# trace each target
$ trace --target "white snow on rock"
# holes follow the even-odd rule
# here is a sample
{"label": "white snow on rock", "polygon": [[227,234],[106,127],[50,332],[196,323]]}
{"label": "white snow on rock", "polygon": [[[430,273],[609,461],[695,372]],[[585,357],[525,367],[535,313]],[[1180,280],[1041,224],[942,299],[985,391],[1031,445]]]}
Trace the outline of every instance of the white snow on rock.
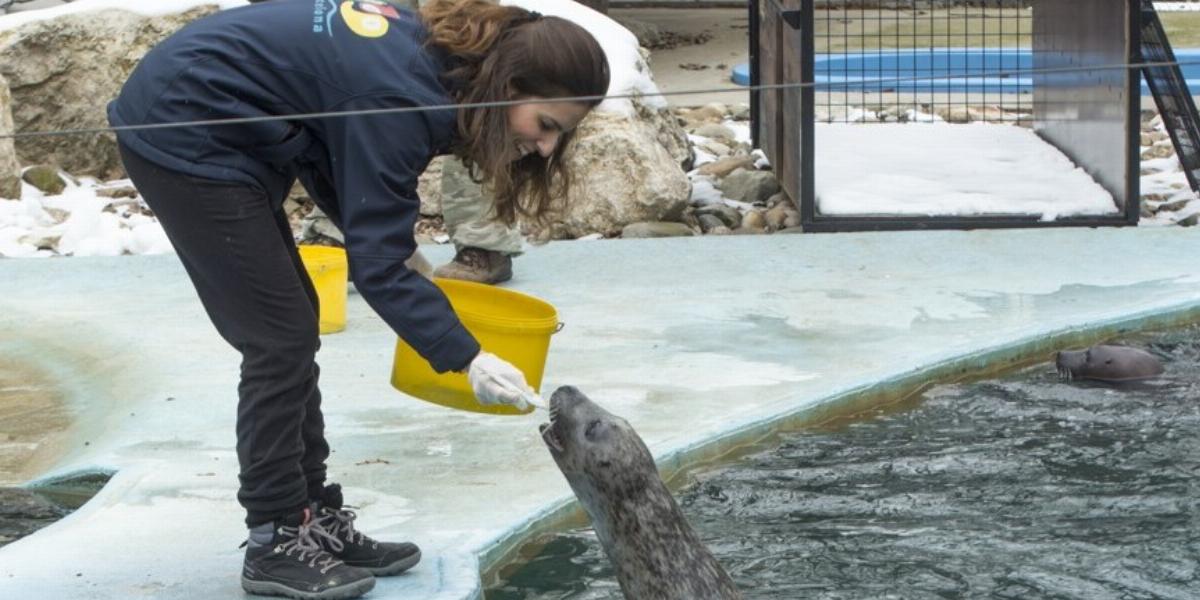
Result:
{"label": "white snow on rock", "polygon": [[[518,6],[541,13],[568,19],[584,27],[594,36],[603,48],[609,62],[611,77],[608,95],[628,95],[635,94],[643,96],[642,103],[653,108],[666,108],[668,104],[653,81],[649,67],[641,55],[638,42],[633,33],[612,19],[577,2],[561,0],[502,0],[501,4]],[[611,98],[604,101],[596,110],[629,114],[634,110],[630,99]]]}
{"label": "white snow on rock", "polygon": [[108,198],[96,194],[103,187],[129,187],[128,179],[103,186],[93,180],[67,181],[67,186],[61,194],[47,195],[30,185],[23,183],[22,199],[16,200],[0,200],[0,257],[113,256],[127,254],[160,254],[174,251],[161,226],[139,198]]}

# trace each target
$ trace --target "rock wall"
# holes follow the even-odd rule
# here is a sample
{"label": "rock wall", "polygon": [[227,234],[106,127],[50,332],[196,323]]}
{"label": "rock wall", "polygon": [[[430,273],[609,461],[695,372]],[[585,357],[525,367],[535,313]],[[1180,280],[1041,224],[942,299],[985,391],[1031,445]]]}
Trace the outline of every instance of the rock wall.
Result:
{"label": "rock wall", "polygon": [[[9,138],[0,139],[0,198],[7,199],[15,199],[20,197],[20,166],[16,154],[13,139]],[[0,133],[8,133],[14,130],[11,107],[11,96],[7,82],[4,77],[0,75]]]}
{"label": "rock wall", "polygon": [[678,160],[667,147],[658,142],[658,131],[651,122],[616,114],[593,112],[580,124],[575,142],[565,158],[574,177],[567,210],[548,231],[531,232],[536,238],[571,239],[597,233],[607,236],[617,236],[625,225],[644,221],[679,221],[690,198],[691,186]]}
{"label": "rock wall", "polygon": [[[0,33],[0,75],[8,80],[12,96],[12,115],[17,132],[107,127],[106,105],[114,97],[141,57],[156,43],[188,22],[217,10],[216,5],[204,5],[183,13],[165,16],[149,17],[126,11],[104,10],[75,13],[56,18],[32,22]],[[28,138],[16,141],[16,153],[22,164],[56,164],[72,174],[108,179],[124,177],[115,140],[111,134],[81,134],[79,135]]]}

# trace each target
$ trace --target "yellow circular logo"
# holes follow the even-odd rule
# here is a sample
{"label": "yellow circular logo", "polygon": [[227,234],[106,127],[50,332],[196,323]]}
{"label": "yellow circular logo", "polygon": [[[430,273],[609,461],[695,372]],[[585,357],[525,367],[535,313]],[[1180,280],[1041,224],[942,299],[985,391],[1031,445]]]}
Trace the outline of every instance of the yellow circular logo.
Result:
{"label": "yellow circular logo", "polygon": [[340,6],[340,13],[347,26],[356,34],[364,37],[375,38],[385,35],[389,28],[388,18],[381,14],[375,14],[358,10],[355,4],[374,4],[351,1],[344,1]]}

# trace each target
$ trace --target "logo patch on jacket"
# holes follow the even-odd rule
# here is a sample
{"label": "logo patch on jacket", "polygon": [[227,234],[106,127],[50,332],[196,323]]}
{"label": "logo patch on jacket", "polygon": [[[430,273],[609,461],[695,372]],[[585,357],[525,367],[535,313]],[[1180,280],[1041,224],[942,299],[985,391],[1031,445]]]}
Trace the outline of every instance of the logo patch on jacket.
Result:
{"label": "logo patch on jacket", "polygon": [[313,33],[326,33],[333,37],[332,19],[339,14],[350,30],[357,35],[369,38],[377,38],[386,34],[390,27],[389,22],[401,20],[401,12],[392,0],[344,0],[340,2],[336,0],[315,0],[313,27]]}
{"label": "logo patch on jacket", "polygon": [[356,0],[341,2],[340,13],[349,28],[355,33],[360,36],[371,38],[381,37],[387,33],[390,21],[401,19],[399,12],[395,7],[385,0]]}

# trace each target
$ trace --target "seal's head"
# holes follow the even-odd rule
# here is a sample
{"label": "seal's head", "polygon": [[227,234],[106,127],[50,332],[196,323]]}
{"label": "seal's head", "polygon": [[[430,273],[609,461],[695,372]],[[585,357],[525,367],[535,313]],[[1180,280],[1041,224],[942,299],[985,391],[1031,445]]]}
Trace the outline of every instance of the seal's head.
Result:
{"label": "seal's head", "polygon": [[599,494],[606,497],[625,496],[645,489],[647,474],[657,477],[657,469],[649,451],[640,437],[625,420],[610,413],[593,402],[577,389],[569,385],[557,389],[550,398],[550,422],[540,425],[542,437],[553,458],[582,502],[587,506],[592,496]]}
{"label": "seal's head", "polygon": [[1146,351],[1132,347],[1109,345],[1098,345],[1083,351],[1062,351],[1056,355],[1056,367],[1061,377],[1069,379],[1088,379],[1111,382],[1121,382],[1147,379],[1163,373],[1164,369],[1158,358]]}
{"label": "seal's head", "polygon": [[642,439],[627,422],[603,409],[573,387],[561,387],[552,394],[550,401],[550,422],[541,426],[543,440],[590,519],[597,537],[610,560],[625,598],[659,600],[701,598],[708,600],[740,600],[741,596],[732,580],[690,527],[659,474],[652,456]]}

